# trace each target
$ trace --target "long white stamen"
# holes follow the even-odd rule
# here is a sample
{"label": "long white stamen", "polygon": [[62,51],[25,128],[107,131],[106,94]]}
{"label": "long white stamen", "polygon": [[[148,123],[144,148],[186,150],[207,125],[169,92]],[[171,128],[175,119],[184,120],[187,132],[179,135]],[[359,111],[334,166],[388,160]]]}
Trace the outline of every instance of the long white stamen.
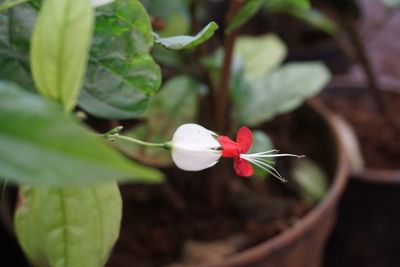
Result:
{"label": "long white stamen", "polygon": [[305,157],[304,155],[284,154],[272,154],[278,152],[278,150],[270,150],[268,151],[249,154],[242,154],[239,156],[243,159],[248,161],[258,167],[266,171],[275,177],[283,182],[287,182],[287,180],[283,177],[280,174],[272,165],[274,162],[270,160],[267,160],[267,158],[283,157],[287,156],[288,157],[293,157],[300,158]]}
{"label": "long white stamen", "polygon": [[270,165],[264,162],[256,160],[257,159],[247,159],[249,162],[253,164],[266,171],[275,177],[283,182],[287,182],[287,180],[281,176],[277,170]]}
{"label": "long white stamen", "polygon": [[287,182],[287,180],[283,177],[281,175],[274,167],[269,164],[266,163],[259,160],[254,159],[252,160],[260,164],[264,164],[262,165],[270,169],[269,173],[276,177],[277,178],[284,182]]}
{"label": "long white stamen", "polygon": [[246,157],[253,158],[265,158],[278,157],[282,157],[286,156],[291,157],[302,158],[306,156],[302,155],[286,154],[259,154],[255,153],[253,154],[246,154],[245,153]]}
{"label": "long white stamen", "polygon": [[246,155],[258,155],[269,154],[279,152],[279,150],[274,149],[272,150],[261,152],[260,152],[249,154]]}

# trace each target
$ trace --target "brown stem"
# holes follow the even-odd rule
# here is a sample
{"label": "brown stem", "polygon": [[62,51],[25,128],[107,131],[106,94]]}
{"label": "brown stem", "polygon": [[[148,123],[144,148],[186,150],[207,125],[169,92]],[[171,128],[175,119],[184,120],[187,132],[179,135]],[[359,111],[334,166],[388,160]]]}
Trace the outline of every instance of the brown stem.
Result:
{"label": "brown stem", "polygon": [[[225,51],[222,71],[221,76],[220,85],[214,93],[215,126],[218,132],[224,133],[228,129],[229,125],[228,109],[229,107],[229,88],[231,76],[231,71],[233,52],[235,41],[237,34],[237,29],[227,35],[224,41],[224,51]],[[210,195],[211,205],[217,209],[223,204],[222,194],[223,195],[229,182],[227,181],[229,175],[226,171],[225,165],[221,162],[218,166],[214,167],[211,177],[210,186]],[[231,0],[230,3],[228,12],[226,16],[226,25],[230,22],[241,8],[245,0]]]}
{"label": "brown stem", "polygon": [[[216,113],[215,118],[216,129],[221,132],[223,132],[228,129],[229,119],[228,115],[229,101],[229,85],[231,77],[231,71],[233,52],[235,42],[237,34],[237,30],[236,30],[229,33],[226,37],[224,41],[224,59],[219,90],[216,93],[214,104],[215,108],[214,109]],[[226,17],[226,22],[229,23],[234,17],[243,5],[244,1],[242,0],[230,0],[229,10]]]}
{"label": "brown stem", "polygon": [[191,30],[193,34],[196,34],[198,31],[200,27],[199,23],[196,16],[196,13],[198,2],[197,0],[191,0],[189,4],[189,9],[191,20],[190,25],[191,23]]}
{"label": "brown stem", "polygon": [[383,95],[380,89],[379,90],[379,85],[375,75],[372,69],[371,63],[367,55],[365,47],[360,36],[357,31],[355,24],[353,20],[347,16],[343,16],[344,25],[346,29],[350,39],[354,46],[357,58],[359,62],[362,66],[366,76],[368,80],[369,88],[372,96],[374,97],[377,105],[383,114],[386,109]]}

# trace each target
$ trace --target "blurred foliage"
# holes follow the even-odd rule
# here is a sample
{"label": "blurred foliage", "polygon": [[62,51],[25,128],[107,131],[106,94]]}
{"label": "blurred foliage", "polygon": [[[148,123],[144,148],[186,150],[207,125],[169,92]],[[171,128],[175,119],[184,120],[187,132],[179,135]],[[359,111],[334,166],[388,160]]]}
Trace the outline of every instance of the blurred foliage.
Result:
{"label": "blurred foliage", "polygon": [[269,12],[278,13],[284,13],[297,18],[332,35],[337,34],[339,30],[338,26],[335,23],[322,13],[315,9],[311,8],[310,2],[306,0],[248,0],[229,24],[226,28],[225,32],[228,33],[240,27],[248,21],[259,11],[263,8]]}
{"label": "blurred foliage", "polygon": [[400,0],[383,0],[383,3],[389,8],[396,8],[400,6]]}
{"label": "blurred foliage", "polygon": [[[146,111],[142,116],[146,121],[137,125],[132,129],[124,133],[124,135],[133,137],[142,140],[156,143],[171,140],[173,134],[176,128],[185,123],[189,123],[195,121],[197,117],[198,105],[198,94],[204,89],[204,85],[193,79],[188,76],[177,76],[167,81],[161,89],[159,94],[152,98]],[[116,142],[118,148],[126,154],[144,163],[156,166],[169,166],[172,162],[170,152],[157,149],[140,146],[121,140]]]}
{"label": "blurred foliage", "polygon": [[274,7],[281,6],[279,7],[284,7],[287,9],[301,9],[306,10],[310,8],[309,0],[247,0],[243,6],[235,16],[230,22],[226,28],[225,33],[229,33],[237,29],[243,25],[248,21],[265,5],[272,9],[274,12]]}
{"label": "blurred foliage", "polygon": [[279,13],[283,13],[295,17],[304,22],[323,31],[332,35],[335,35],[339,33],[339,26],[333,21],[325,15],[319,11],[315,9],[307,7],[292,4],[278,1],[267,1],[265,6],[265,10],[269,12]]}
{"label": "blurred foliage", "polygon": [[287,48],[283,42],[274,34],[266,34],[268,35],[256,36],[240,36],[235,43],[234,55],[238,58],[243,66],[244,72],[244,78],[249,81],[262,77],[269,73],[281,65],[287,54]]}
{"label": "blurred foliage", "polygon": [[304,200],[312,204],[314,204],[318,202],[324,197],[327,192],[329,187],[329,183],[328,179],[326,175],[323,171],[317,164],[310,160],[306,159],[302,159],[295,162],[292,171],[292,175],[295,181],[299,186],[301,191],[300,192]]}
{"label": "blurred foliage", "polygon": [[[285,59],[287,48],[277,36],[273,35],[255,36],[242,36],[238,38],[236,47],[234,51],[234,58],[232,66],[232,76],[230,81],[232,104],[232,118],[236,125],[242,125],[257,126],[265,122],[270,120],[276,116],[293,110],[298,107],[308,98],[313,96],[323,89],[330,79],[330,74],[327,68],[323,64],[318,62],[296,63],[290,63],[280,66]],[[209,70],[214,86],[218,86],[223,58],[223,50],[219,50],[212,55],[203,59],[202,64]]]}
{"label": "blurred foliage", "polygon": [[189,33],[190,29],[190,17],[189,6],[188,1],[184,0],[142,0],[142,2],[150,16],[152,17],[155,24],[159,24],[159,29],[156,29],[160,36],[163,37],[179,35],[185,35]]}
{"label": "blurred foliage", "polygon": [[289,63],[267,75],[256,80],[249,81],[243,86],[236,86],[233,94],[237,97],[234,97],[234,119],[240,124],[244,124],[252,126],[256,126],[273,118],[278,115],[292,111],[298,107],[308,98],[313,96],[323,89],[330,79],[330,74],[327,68],[322,64],[317,62],[307,63]]}

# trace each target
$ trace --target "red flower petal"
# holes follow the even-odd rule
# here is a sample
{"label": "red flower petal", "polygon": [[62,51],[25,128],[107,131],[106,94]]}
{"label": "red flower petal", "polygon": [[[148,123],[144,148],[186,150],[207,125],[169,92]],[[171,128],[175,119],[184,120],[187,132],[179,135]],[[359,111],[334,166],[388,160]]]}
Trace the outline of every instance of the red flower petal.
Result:
{"label": "red flower petal", "polygon": [[252,133],[249,128],[245,127],[241,127],[238,132],[236,140],[242,149],[242,152],[240,153],[247,153],[250,148],[252,145],[253,141],[253,137]]}
{"label": "red flower petal", "polygon": [[237,158],[239,159],[235,159],[234,164],[234,169],[237,175],[239,176],[248,177],[253,175],[254,171],[253,167],[247,161],[243,159]]}
{"label": "red flower petal", "polygon": [[240,145],[237,143],[231,140],[229,137],[225,136],[219,136],[218,140],[222,147],[222,157],[239,157],[240,154],[242,149]]}

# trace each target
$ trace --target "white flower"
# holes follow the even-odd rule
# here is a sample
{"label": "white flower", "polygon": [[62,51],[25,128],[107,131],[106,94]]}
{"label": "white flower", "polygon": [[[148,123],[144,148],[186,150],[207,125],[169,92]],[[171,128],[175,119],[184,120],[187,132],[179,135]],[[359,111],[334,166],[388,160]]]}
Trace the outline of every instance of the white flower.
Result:
{"label": "white flower", "polygon": [[197,124],[183,124],[174,133],[171,143],[171,147],[172,159],[179,168],[188,171],[199,171],[214,166],[220,158],[222,154],[220,143],[217,141],[218,135],[211,131]]}
{"label": "white flower", "polygon": [[92,5],[93,7],[97,7],[108,4],[114,1],[115,0],[92,0]]}

